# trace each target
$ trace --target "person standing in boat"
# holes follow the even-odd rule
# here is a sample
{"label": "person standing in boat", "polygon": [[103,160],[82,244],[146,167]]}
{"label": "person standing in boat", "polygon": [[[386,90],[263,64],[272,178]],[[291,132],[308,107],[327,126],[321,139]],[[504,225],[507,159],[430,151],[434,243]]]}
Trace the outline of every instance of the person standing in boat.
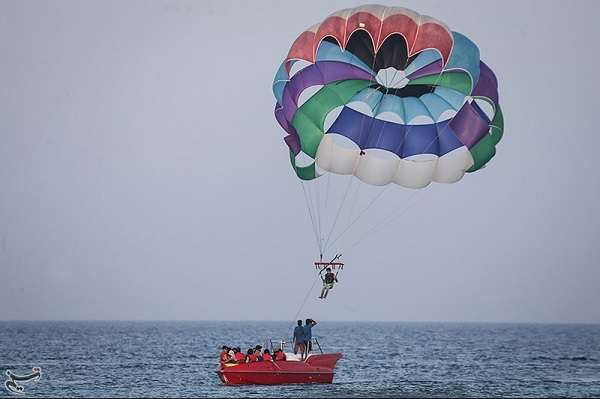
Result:
{"label": "person standing in boat", "polygon": [[309,354],[312,350],[312,327],[316,325],[318,323],[312,319],[308,318],[305,320],[305,324],[303,328],[304,332],[305,345],[306,351],[307,358]]}
{"label": "person standing in boat", "polygon": [[338,282],[336,274],[332,272],[330,267],[326,268],[326,272],[325,277],[321,276],[323,283],[323,287],[320,294],[319,299],[324,299],[327,297],[329,290],[333,288],[334,284],[334,283]]}
{"label": "person standing in boat", "polygon": [[302,361],[304,359],[305,351],[305,344],[304,329],[302,325],[302,320],[297,320],[297,326],[294,330],[293,341],[293,349],[296,356],[300,351]]}

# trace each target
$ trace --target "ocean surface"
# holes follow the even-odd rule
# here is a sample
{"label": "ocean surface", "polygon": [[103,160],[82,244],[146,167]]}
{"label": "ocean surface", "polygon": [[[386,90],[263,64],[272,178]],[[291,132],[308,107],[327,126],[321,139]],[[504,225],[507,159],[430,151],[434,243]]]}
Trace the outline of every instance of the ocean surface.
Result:
{"label": "ocean surface", "polygon": [[5,389],[6,369],[20,375],[28,374],[35,365],[43,368],[40,381],[23,383],[24,396],[129,397],[135,396],[154,397],[335,397],[499,397],[600,397],[600,325],[484,324],[462,323],[405,323],[321,322],[312,330],[326,351],[342,351],[345,357],[338,363],[334,384],[328,385],[265,386],[228,387],[222,384],[215,373],[218,360],[218,348],[225,343],[246,349],[269,338],[289,337],[290,322],[118,322],[98,321],[76,322],[32,322],[0,322],[0,397],[16,396]]}

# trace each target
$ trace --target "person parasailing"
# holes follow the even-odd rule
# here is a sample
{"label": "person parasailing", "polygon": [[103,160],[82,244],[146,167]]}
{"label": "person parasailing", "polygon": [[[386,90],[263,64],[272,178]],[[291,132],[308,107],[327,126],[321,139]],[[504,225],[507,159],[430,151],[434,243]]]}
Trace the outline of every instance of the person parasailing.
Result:
{"label": "person parasailing", "polygon": [[330,270],[332,269],[328,267],[326,270],[326,274],[324,276],[320,276],[323,282],[323,287],[320,294],[319,299],[326,299],[329,291],[333,288],[334,284],[338,282],[337,275],[337,271],[335,274]]}
{"label": "person parasailing", "polygon": [[[326,299],[329,291],[334,287],[334,284],[338,282],[337,276],[339,272],[339,270],[343,267],[343,263],[339,262],[335,262],[341,257],[341,254],[337,254],[329,263],[318,262],[317,265],[322,266],[319,272],[319,276],[321,277],[323,284],[319,299]],[[334,274],[332,271],[332,267],[336,268],[334,267],[338,266],[338,270]],[[325,275],[323,277],[323,271],[326,271]]]}

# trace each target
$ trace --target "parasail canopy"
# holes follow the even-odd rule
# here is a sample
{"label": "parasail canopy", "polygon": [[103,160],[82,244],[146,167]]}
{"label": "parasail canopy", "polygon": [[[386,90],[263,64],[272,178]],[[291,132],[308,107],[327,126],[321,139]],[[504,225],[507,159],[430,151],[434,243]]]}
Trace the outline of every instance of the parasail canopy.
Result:
{"label": "parasail canopy", "polygon": [[305,181],[314,179],[326,172],[342,175],[353,175],[368,185],[382,186],[393,183],[409,188],[423,188],[432,182],[451,183],[459,181],[465,173],[479,170],[490,161],[503,134],[503,119],[498,99],[498,83],[492,70],[481,60],[478,47],[467,37],[451,30],[437,19],[403,8],[368,5],[356,8],[337,11],[304,32],[295,40],[275,76],[273,90],[276,99],[275,114],[277,120],[286,133],[284,140],[289,148],[291,163],[298,177]]}

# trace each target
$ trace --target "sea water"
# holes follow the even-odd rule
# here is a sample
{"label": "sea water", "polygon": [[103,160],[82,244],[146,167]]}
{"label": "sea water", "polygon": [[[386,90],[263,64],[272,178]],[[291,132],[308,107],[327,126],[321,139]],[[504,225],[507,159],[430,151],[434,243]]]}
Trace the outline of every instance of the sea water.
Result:
{"label": "sea water", "polygon": [[312,330],[325,351],[340,351],[345,355],[338,364],[334,383],[330,385],[254,386],[231,387],[223,385],[215,373],[220,345],[239,346],[244,350],[268,339],[289,338],[293,325],[288,322],[239,322],[53,321],[27,322],[21,321],[0,321],[0,396],[12,396],[4,386],[6,369],[20,375],[31,373],[32,367],[42,367],[40,380],[21,383],[26,396],[133,397],[183,397],[187,396],[216,397],[353,397],[496,397],[500,396],[531,397],[600,397],[600,325],[493,324],[455,323],[321,322]]}

